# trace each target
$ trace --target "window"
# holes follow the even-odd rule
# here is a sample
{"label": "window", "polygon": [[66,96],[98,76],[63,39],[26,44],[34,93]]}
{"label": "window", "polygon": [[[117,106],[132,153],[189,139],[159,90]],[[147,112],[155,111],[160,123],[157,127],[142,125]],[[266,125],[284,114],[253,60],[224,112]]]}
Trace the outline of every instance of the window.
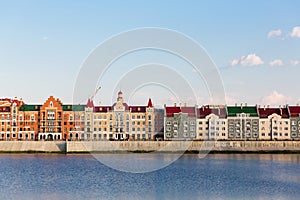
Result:
{"label": "window", "polygon": [[166,122],[167,125],[171,125],[171,122],[169,121]]}

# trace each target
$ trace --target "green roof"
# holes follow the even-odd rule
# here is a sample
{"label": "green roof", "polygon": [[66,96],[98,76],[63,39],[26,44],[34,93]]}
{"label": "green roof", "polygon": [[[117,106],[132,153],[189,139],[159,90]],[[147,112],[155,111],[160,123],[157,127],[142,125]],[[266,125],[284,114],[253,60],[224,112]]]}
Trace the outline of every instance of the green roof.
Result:
{"label": "green roof", "polygon": [[39,111],[41,106],[42,105],[22,105],[19,110],[22,111]]}
{"label": "green roof", "polygon": [[85,109],[85,105],[64,105],[62,106],[63,110],[64,111],[84,111]]}
{"label": "green roof", "polygon": [[236,116],[238,114],[244,113],[246,114],[250,114],[250,116],[255,117],[259,116],[258,115],[256,106],[242,106],[244,107],[238,106],[227,106],[227,110],[228,114],[229,117]]}

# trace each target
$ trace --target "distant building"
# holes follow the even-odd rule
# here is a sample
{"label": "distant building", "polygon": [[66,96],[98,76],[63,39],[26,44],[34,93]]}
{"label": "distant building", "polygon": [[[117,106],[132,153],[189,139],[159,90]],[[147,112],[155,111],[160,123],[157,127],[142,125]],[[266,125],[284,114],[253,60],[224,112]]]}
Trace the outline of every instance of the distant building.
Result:
{"label": "distant building", "polygon": [[196,139],[196,123],[197,115],[196,117],[197,110],[196,112],[196,107],[186,107],[188,106],[179,107],[175,104],[173,107],[169,107],[165,106],[165,112],[164,127],[165,125],[164,134],[164,139],[167,140],[192,140]]}
{"label": "distant building", "polygon": [[226,115],[227,115],[225,106],[219,106],[207,105],[205,106],[201,106],[203,107],[197,109],[197,124],[196,139],[199,140],[223,140],[228,138],[227,126],[227,122]]}
{"label": "distant building", "polygon": [[228,139],[245,140],[258,139],[259,137],[259,118],[257,108],[256,106],[251,106],[243,105],[239,106],[235,105],[237,106],[227,106],[227,110],[228,130]]}
{"label": "distant building", "polygon": [[260,125],[259,138],[262,140],[280,140],[289,139],[290,137],[290,133],[289,112],[287,107],[281,108],[275,108],[265,107],[263,108],[258,108],[259,118],[259,127]]}

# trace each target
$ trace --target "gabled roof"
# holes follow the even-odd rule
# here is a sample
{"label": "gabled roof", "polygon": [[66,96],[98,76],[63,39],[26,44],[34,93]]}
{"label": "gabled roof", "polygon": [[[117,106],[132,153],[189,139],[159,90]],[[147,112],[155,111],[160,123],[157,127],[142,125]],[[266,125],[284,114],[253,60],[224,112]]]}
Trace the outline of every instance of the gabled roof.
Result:
{"label": "gabled roof", "polygon": [[30,105],[24,104],[26,105],[22,105],[19,110],[22,111],[39,111],[41,106],[43,105]]}
{"label": "gabled roof", "polygon": [[166,109],[166,116],[169,117],[173,117],[175,113],[187,113],[189,117],[195,117],[196,115],[195,111],[195,107],[179,107],[173,106],[175,107],[168,107],[164,108]]}
{"label": "gabled roof", "polygon": [[243,113],[248,114],[253,117],[257,117],[258,115],[256,106],[227,106],[228,117],[237,116],[235,115]]}
{"label": "gabled roof", "polygon": [[259,113],[259,117],[262,118],[269,118],[267,117],[273,114],[276,114],[282,116],[282,118],[288,118],[289,116],[287,108],[259,108],[258,111]]}
{"label": "gabled roof", "polygon": [[200,118],[204,118],[209,115],[213,113],[214,114],[220,117],[221,118],[226,118],[227,113],[226,112],[226,108],[224,107],[213,107],[213,108],[207,105],[208,106],[202,106],[202,107],[197,109],[197,117]]}
{"label": "gabled roof", "polygon": [[146,112],[146,106],[129,106],[129,110],[132,112]]}
{"label": "gabled roof", "polygon": [[94,107],[94,112],[109,112],[107,111],[112,110],[112,107],[111,106],[98,106]]}
{"label": "gabled roof", "polygon": [[64,105],[62,106],[63,110],[64,111],[84,111],[85,109],[85,105]]}
{"label": "gabled roof", "polygon": [[288,108],[290,112],[291,117],[299,117],[300,113],[300,106],[288,106]]}

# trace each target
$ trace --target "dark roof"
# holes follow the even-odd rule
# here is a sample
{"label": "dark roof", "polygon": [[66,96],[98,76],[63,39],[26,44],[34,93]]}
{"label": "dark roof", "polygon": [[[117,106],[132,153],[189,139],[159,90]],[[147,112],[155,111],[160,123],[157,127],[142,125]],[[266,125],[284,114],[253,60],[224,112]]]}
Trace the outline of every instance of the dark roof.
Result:
{"label": "dark roof", "polygon": [[164,108],[166,109],[166,116],[169,117],[173,117],[175,113],[187,113],[189,117],[195,117],[196,115],[195,111],[195,107],[168,107]]}
{"label": "dark roof", "polygon": [[85,105],[64,105],[62,106],[63,110],[64,111],[84,111],[85,109]]}
{"label": "dark roof", "polygon": [[197,117],[200,118],[204,118],[209,115],[213,113],[214,114],[220,117],[221,118],[226,118],[226,108],[224,107],[211,107],[207,105],[208,106],[202,106],[202,107],[197,109]]}
{"label": "dark roof", "polygon": [[10,107],[4,106],[6,107],[1,107],[0,110],[0,112],[10,112]]}
{"label": "dark roof", "polygon": [[300,106],[288,106],[288,108],[290,112],[291,117],[299,117],[300,113]]}
{"label": "dark roof", "polygon": [[129,110],[132,112],[146,112],[146,106],[129,106]]}
{"label": "dark roof", "polygon": [[288,118],[289,116],[287,108],[260,108],[258,109],[259,115],[259,117],[262,118],[269,118],[267,117],[273,114],[276,114],[282,116],[284,118]]}
{"label": "dark roof", "polygon": [[112,110],[112,107],[111,106],[98,106],[94,107],[94,112],[109,112],[107,111]]}
{"label": "dark roof", "polygon": [[19,110],[22,111],[39,111],[41,106],[43,105],[29,105],[25,104],[27,105],[22,105]]}
{"label": "dark roof", "polygon": [[253,117],[257,117],[258,115],[256,106],[227,106],[228,115],[229,117],[232,116],[237,116],[235,115],[243,113],[248,114]]}

